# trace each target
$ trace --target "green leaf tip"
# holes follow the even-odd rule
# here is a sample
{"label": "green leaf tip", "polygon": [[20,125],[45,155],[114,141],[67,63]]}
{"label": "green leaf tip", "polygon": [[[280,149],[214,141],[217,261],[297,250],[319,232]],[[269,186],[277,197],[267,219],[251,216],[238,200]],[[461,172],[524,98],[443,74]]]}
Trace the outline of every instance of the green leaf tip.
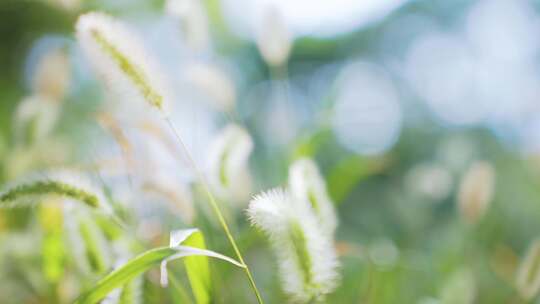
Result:
{"label": "green leaf tip", "polygon": [[[244,265],[231,258],[209,250],[181,245],[172,245],[175,244],[190,244],[196,246],[202,246],[202,234],[196,229],[190,229],[173,232],[171,240],[171,246],[152,249],[140,254],[107,275],[96,283],[94,287],[81,295],[75,302],[77,304],[86,304],[99,302],[113,290],[126,284],[152,267],[156,266],[161,264],[162,276],[163,283],[163,274],[167,275],[166,270],[166,262],[179,258],[204,256],[217,258],[228,262],[244,269]],[[199,274],[189,280],[197,280],[197,290],[194,290],[198,303],[205,303],[198,300],[210,302],[210,296],[205,297],[202,293],[206,293],[208,289],[203,289],[209,286],[209,271],[207,271],[208,276]],[[188,260],[186,267],[200,270],[204,270],[205,266],[201,266],[201,260]]]}

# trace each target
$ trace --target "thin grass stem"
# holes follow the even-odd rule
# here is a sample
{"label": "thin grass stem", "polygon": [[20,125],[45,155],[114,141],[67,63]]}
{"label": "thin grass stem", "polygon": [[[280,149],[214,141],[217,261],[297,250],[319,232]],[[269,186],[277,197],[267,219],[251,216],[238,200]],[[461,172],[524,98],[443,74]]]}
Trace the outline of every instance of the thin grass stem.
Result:
{"label": "thin grass stem", "polygon": [[220,209],[216,200],[209,187],[204,175],[195,162],[190,153],[171,120],[167,117],[166,119],[167,123],[184,151],[189,162],[201,183],[203,190],[207,196],[213,211],[216,215],[220,224],[222,227],[238,259],[243,266],[246,274],[259,304],[263,304],[264,303],[249,268],[246,264],[226,221]]}

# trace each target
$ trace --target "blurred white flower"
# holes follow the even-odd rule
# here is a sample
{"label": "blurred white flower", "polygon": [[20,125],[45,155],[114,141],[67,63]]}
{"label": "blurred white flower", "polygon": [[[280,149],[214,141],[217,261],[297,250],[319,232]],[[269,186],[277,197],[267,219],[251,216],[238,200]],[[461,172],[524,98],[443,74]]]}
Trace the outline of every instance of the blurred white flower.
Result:
{"label": "blurred white flower", "polygon": [[34,72],[32,83],[33,90],[35,94],[42,95],[47,97],[56,102],[60,102],[64,99],[70,83],[71,75],[71,68],[67,54],[65,50],[61,48],[56,48],[43,55]]}
{"label": "blurred white flower", "polygon": [[236,34],[246,37],[250,35],[249,29],[260,21],[260,12],[270,5],[274,5],[282,11],[296,36],[312,36],[326,38],[347,33],[369,25],[382,19],[409,0],[387,0],[383,1],[377,0],[341,0],[325,1],[299,0],[292,1],[288,0],[221,0],[221,6],[225,19],[227,19],[232,31]]}
{"label": "blurred white flower", "polygon": [[257,43],[258,47],[261,54],[266,63],[271,66],[281,66],[287,62],[292,45],[292,37],[280,11],[276,7],[268,6],[261,17],[259,29],[258,28]]}
{"label": "blurred white flower", "polygon": [[297,199],[308,202],[316,215],[323,231],[333,235],[337,226],[337,217],[335,211],[334,204],[328,194],[325,181],[321,175],[317,166],[312,159],[303,158],[294,162],[289,169],[289,185],[291,194]]}
{"label": "blurred white flower", "polygon": [[495,184],[495,171],[493,167],[489,162],[483,161],[477,161],[471,165],[462,178],[459,188],[458,197],[458,205],[461,216],[470,223],[476,223],[485,213],[493,197]]}
{"label": "blurred white flower", "polygon": [[448,197],[452,186],[452,176],[449,171],[445,167],[435,163],[423,163],[414,166],[407,174],[405,178],[406,186],[408,190],[421,197],[431,200],[438,201]]}
{"label": "blurred white flower", "polygon": [[92,12],[80,16],[76,25],[76,34],[78,41],[97,72],[117,95],[129,100],[137,99],[146,101],[152,106],[167,114],[169,99],[169,92],[166,87],[163,77],[134,32],[130,29],[128,25],[107,15],[100,13]]}
{"label": "blurred white flower", "polygon": [[274,189],[255,196],[249,205],[247,212],[252,224],[259,228],[267,234],[276,255],[283,289],[290,295],[293,301],[304,303],[320,300],[335,289],[338,278],[337,268],[338,262],[331,238],[319,228],[318,221],[307,202],[293,198],[289,193],[281,189]]}
{"label": "blurred white flower", "polygon": [[537,295],[540,288],[540,269],[538,266],[538,262],[540,259],[540,239],[535,239],[530,245],[525,256],[522,261],[518,269],[516,279],[516,286],[520,296],[527,300],[531,300]]}
{"label": "blurred white flower", "polygon": [[33,143],[42,140],[50,135],[58,120],[60,111],[60,106],[53,100],[43,95],[34,95],[25,98],[19,103],[14,116],[14,129],[15,137],[18,143]]}
{"label": "blurred white flower", "polygon": [[182,28],[187,45],[195,51],[205,51],[209,49],[211,41],[210,36],[207,16],[203,5],[203,1],[199,0],[167,0],[165,7],[166,12],[170,15],[179,18],[182,24]]}
{"label": "blurred white flower", "polygon": [[247,131],[238,125],[230,124],[225,127],[216,137],[210,146],[208,160],[208,172],[209,183],[216,192],[218,196],[240,203],[247,199],[251,193],[251,177],[248,164],[249,157],[253,149],[253,143],[251,138]]}

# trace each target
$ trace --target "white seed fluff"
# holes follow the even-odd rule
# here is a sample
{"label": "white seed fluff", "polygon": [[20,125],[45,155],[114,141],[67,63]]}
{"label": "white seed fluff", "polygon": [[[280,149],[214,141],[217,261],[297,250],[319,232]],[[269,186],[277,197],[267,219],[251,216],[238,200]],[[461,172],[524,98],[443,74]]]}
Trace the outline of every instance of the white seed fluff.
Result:
{"label": "white seed fluff", "polygon": [[234,124],[229,124],[218,134],[211,145],[210,152],[208,158],[209,182],[219,196],[226,199],[233,200],[238,202],[248,200],[251,190],[251,177],[248,164],[249,157],[253,149],[253,142],[247,131],[243,128]]}
{"label": "white seed fluff", "polygon": [[51,134],[59,118],[60,112],[60,106],[48,97],[44,95],[33,95],[23,99],[18,105],[14,117],[14,129],[15,137],[18,142],[31,142],[43,140]]}
{"label": "white seed fluff", "polygon": [[291,34],[287,26],[283,17],[278,9],[269,5],[263,13],[257,39],[257,43],[260,53],[267,64],[271,66],[282,66],[288,59],[292,44]]}
{"label": "white seed fluff", "polygon": [[195,51],[200,52],[207,51],[211,45],[211,39],[209,29],[208,18],[202,1],[198,0],[167,0],[166,2],[165,9],[166,13],[179,19],[181,23],[186,44]]}
{"label": "white seed fluff", "polygon": [[320,300],[327,294],[333,291],[337,285],[338,277],[337,269],[338,262],[331,238],[319,229],[317,220],[307,204],[296,200],[287,192],[279,188],[265,192],[254,197],[249,206],[247,213],[253,225],[259,228],[269,236],[271,244],[276,254],[283,289],[290,295],[292,301],[303,303]]}
{"label": "white seed fluff", "polygon": [[71,73],[69,59],[65,50],[61,48],[57,48],[50,51],[43,56],[37,66],[32,81],[32,86],[35,93],[46,96],[56,102],[61,102],[64,98],[68,89],[71,77]]}
{"label": "white seed fluff", "polygon": [[112,91],[128,100],[141,99],[162,111],[167,112],[168,92],[162,75],[138,38],[137,34],[126,24],[103,13],[92,12],[80,16],[76,25],[76,34],[78,42],[96,70]]}
{"label": "white seed fluff", "polygon": [[337,218],[334,205],[328,194],[325,182],[316,164],[312,159],[303,158],[294,162],[289,169],[289,185],[291,193],[296,199],[303,200],[309,203],[318,218],[323,230],[329,233],[329,235],[333,235],[337,226]]}

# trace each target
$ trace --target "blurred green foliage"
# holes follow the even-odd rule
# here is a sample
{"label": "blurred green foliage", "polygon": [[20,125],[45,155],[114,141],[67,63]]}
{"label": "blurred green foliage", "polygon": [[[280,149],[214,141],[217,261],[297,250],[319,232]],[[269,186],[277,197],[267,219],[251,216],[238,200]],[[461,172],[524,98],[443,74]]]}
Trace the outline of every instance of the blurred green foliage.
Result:
{"label": "blurred green foliage", "polygon": [[[440,299],[441,303],[470,303],[455,296],[475,292],[475,303],[522,303],[514,287],[516,267],[531,241],[538,237],[540,229],[540,170],[537,162],[513,149],[487,128],[446,128],[430,117],[421,117],[413,124],[406,124],[396,145],[383,156],[360,156],[342,147],[324,119],[334,100],[331,91],[320,102],[323,119],[304,128],[291,146],[277,147],[267,140],[258,123],[264,114],[239,113],[248,129],[252,130],[256,148],[251,162],[260,190],[286,183],[288,163],[301,156],[312,156],[320,166],[338,210],[340,222],[336,245],[340,254],[342,279],[340,286],[328,299],[328,303],[425,303],[421,299]],[[99,256],[102,249],[95,247],[91,229],[84,225],[79,227],[80,233],[93,245],[85,247],[96,271],[89,276],[77,266],[77,257],[72,257],[61,232],[64,219],[52,207],[0,210],[0,303],[52,303],[73,301],[72,293],[87,290],[111,267]],[[15,148],[12,126],[13,114],[19,101],[29,93],[24,74],[27,57],[34,42],[45,34],[57,34],[73,39],[73,25],[79,12],[69,12],[40,1],[20,0],[2,0],[0,8],[0,185],[13,181],[10,172],[12,155],[24,153]],[[352,33],[326,39],[302,38],[296,41],[288,69],[291,79],[304,76],[319,68],[361,56],[378,60],[394,50],[380,50],[379,37],[393,19],[410,13],[425,14],[445,25],[460,22],[458,16],[467,6],[467,1],[411,1],[384,19]],[[254,108],[247,97],[249,89],[270,77],[270,72],[261,59],[254,44],[237,37],[227,31],[217,0],[206,1],[217,51],[237,64],[245,82],[239,88],[238,107]],[[440,153],[447,141],[462,138],[472,147],[474,155],[452,173],[451,193],[439,201],[417,196],[406,185],[408,174],[416,165],[427,162],[444,163]],[[287,300],[279,285],[274,259],[262,234],[250,228],[243,213],[229,210],[232,226],[267,303],[282,303]],[[475,159],[488,160],[497,172],[494,198],[484,217],[474,226],[460,219],[456,204],[459,182],[468,164]],[[78,96],[68,96],[58,133],[65,135],[74,151],[67,164],[77,164],[83,157],[78,153],[94,143],[90,138],[98,132],[91,125],[99,108],[95,100],[100,95],[91,84],[81,89]],[[205,296],[187,290],[188,278],[183,275],[184,265],[171,262],[169,293],[159,288],[156,269],[147,272],[143,285],[143,303],[182,303]],[[242,272],[226,263],[210,262],[214,298],[211,303],[252,303],[253,299]],[[233,257],[232,251],[201,198],[196,198],[197,218],[194,225],[204,231],[207,247]],[[84,214],[98,225],[108,241],[122,238],[122,227],[97,216]],[[393,262],[386,264],[374,258],[374,247],[382,240],[390,242],[397,252]],[[128,245],[137,251],[168,244],[167,232],[149,242],[137,239]],[[160,13],[164,1],[139,2],[121,12],[124,16],[145,8]],[[165,231],[181,228],[180,222],[172,214],[165,214],[161,223]],[[100,8],[102,1],[85,1],[82,11]],[[29,165],[29,169],[44,169],[50,163],[37,160]],[[136,220],[127,216],[120,216],[132,225]],[[117,14],[121,9],[113,8],[108,12]],[[43,147],[32,147],[39,155]]]}

